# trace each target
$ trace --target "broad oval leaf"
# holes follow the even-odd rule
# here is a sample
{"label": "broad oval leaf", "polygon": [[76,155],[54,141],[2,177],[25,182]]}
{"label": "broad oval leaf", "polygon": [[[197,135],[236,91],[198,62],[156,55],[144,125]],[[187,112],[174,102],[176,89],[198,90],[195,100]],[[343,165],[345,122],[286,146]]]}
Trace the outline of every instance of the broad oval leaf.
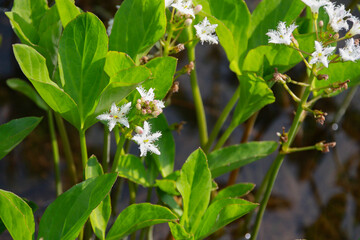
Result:
{"label": "broad oval leaf", "polygon": [[209,168],[210,168],[213,179],[226,173],[243,166],[267,156],[273,152],[277,149],[278,143],[273,141],[265,141],[261,142],[253,142],[236,145],[224,148],[214,151],[208,155]]}
{"label": "broad oval leaf", "polygon": [[34,240],[35,225],[33,213],[31,208],[26,202],[16,195],[10,192],[6,191],[0,189],[0,218],[14,240]]}
{"label": "broad oval leaf", "polygon": [[225,188],[218,192],[218,193],[214,199],[212,199],[212,202],[214,202],[220,199],[229,198],[238,198],[248,194],[255,186],[254,184],[250,183],[238,183],[240,184],[235,184]]}
{"label": "broad oval leaf", "polygon": [[125,53],[113,51],[111,51],[107,53],[105,65],[104,70],[106,73],[110,78],[114,77],[117,73],[125,69],[130,68],[135,66],[135,64],[131,58]]}
{"label": "broad oval leaf", "polygon": [[176,222],[177,218],[168,208],[157,205],[153,205],[148,203],[143,203],[139,204],[133,204],[128,207],[121,212],[117,218],[114,224],[111,228],[106,237],[106,240],[111,240],[120,239],[126,236],[139,229],[140,229],[157,224],[168,222]]}
{"label": "broad oval leaf", "polygon": [[39,232],[38,239],[67,240],[72,240],[76,238],[91,213],[109,193],[117,178],[117,174],[111,173],[89,179],[81,183],[76,185],[69,190],[58,197],[46,210],[40,221]]}
{"label": "broad oval leaf", "polygon": [[48,112],[49,108],[32,86],[27,82],[23,80],[14,78],[13,79],[9,79],[6,81],[8,86],[12,89],[22,93],[23,94],[29,98],[40,108]]}
{"label": "broad oval leaf", "polygon": [[208,166],[206,155],[204,153],[200,148],[192,153],[184,164],[181,170],[179,179],[177,182],[177,187],[182,196],[184,213],[183,214],[180,222],[185,228],[189,232],[193,232],[193,230],[197,228],[201,221],[201,218],[205,212],[208,206],[210,199],[210,195],[212,187],[212,180],[210,170]]}
{"label": "broad oval leaf", "polygon": [[68,93],[77,104],[81,122],[80,129],[84,129],[84,123],[86,118],[95,108],[96,103],[101,92],[109,82],[103,76],[103,72],[107,51],[108,39],[104,25],[93,13],[83,13],[77,17],[67,25],[60,40],[59,47],[59,67],[62,86],[65,92]]}
{"label": "broad oval leaf", "polygon": [[63,27],[65,28],[69,22],[76,18],[80,13],[80,10],[75,6],[74,1],[75,0],[55,0],[56,3],[58,7],[58,11],[60,16]]}
{"label": "broad oval leaf", "polygon": [[214,202],[210,205],[202,219],[202,223],[196,232],[195,237],[197,239],[203,239],[207,236],[230,223],[235,220],[246,214],[256,208],[259,205],[240,199],[234,199],[228,198],[230,199],[221,199]]}
{"label": "broad oval leaf", "polygon": [[26,45],[20,44],[14,44],[13,47],[15,56],[22,70],[25,75],[31,82],[39,94],[42,98],[55,112],[59,112],[63,117],[75,126],[79,125],[79,120],[77,112],[77,107],[75,103],[72,98],[50,79],[49,74],[47,70],[45,58],[41,55],[35,50],[31,47]]}
{"label": "broad oval leaf", "polygon": [[141,159],[133,155],[128,154],[120,157],[119,165],[117,167],[115,171],[119,174],[119,176],[129,179],[129,180],[147,187],[151,186],[151,184],[148,180],[147,177],[147,173]]}
{"label": "broad oval leaf", "polygon": [[264,35],[271,29],[276,29],[276,28],[280,20],[289,24],[294,21],[300,14],[306,5],[302,1],[296,0],[262,0],[253,12],[251,18],[251,24],[249,30],[249,49],[254,48],[260,45],[266,45],[268,42],[268,36]]}
{"label": "broad oval leaf", "polygon": [[0,126],[0,137],[1,135],[0,144],[0,160],[14,148],[30,133],[32,132],[35,127],[39,124],[42,119],[43,118],[33,117],[26,117],[24,118],[16,119],[9,122]]}
{"label": "broad oval leaf", "polygon": [[[111,204],[110,197],[108,194],[103,201],[94,209],[90,216],[90,219],[91,225],[95,234],[98,238],[102,240],[105,239],[105,233],[108,221],[109,221],[111,214]],[[97,159],[93,154],[88,160],[87,163],[85,170],[85,178],[87,179],[100,176],[104,174],[103,171],[102,167],[99,163]]]}
{"label": "broad oval leaf", "polygon": [[164,2],[163,0],[125,0],[116,14],[114,18],[114,22],[110,38],[109,46],[110,50],[128,53],[133,60],[137,62],[143,54],[165,34],[166,26],[166,20]]}
{"label": "broad oval leaf", "polygon": [[32,24],[28,22],[16,12],[6,12],[6,15],[10,20],[11,25],[14,31],[21,41],[21,42],[32,46],[38,43],[39,39],[39,36],[35,28]]}
{"label": "broad oval leaf", "polygon": [[238,76],[240,83],[240,90],[239,100],[236,107],[230,126],[234,128],[241,124],[257,111],[264,107],[266,105],[271,103],[275,101],[275,98],[271,90],[263,79],[259,77],[254,74],[247,74],[245,75]]}

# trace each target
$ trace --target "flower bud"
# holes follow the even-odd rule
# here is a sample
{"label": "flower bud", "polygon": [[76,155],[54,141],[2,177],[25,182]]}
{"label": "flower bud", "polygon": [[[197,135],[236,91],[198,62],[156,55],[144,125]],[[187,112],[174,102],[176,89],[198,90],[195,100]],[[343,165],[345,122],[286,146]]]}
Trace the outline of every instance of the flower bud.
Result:
{"label": "flower bud", "polygon": [[150,114],[152,113],[152,110],[151,109],[147,109],[147,113]]}
{"label": "flower bud", "polygon": [[159,116],[161,113],[161,111],[156,111],[152,112],[153,117],[155,117],[155,118]]}
{"label": "flower bud", "polygon": [[192,61],[187,65],[185,65],[185,69],[187,70],[187,74],[190,75],[192,71],[193,71],[195,66],[194,67],[194,62]]}
{"label": "flower bud", "polygon": [[184,25],[187,26],[191,26],[191,25],[193,21],[191,18],[189,18],[185,20]]}
{"label": "flower bud", "polygon": [[147,113],[146,109],[142,109],[142,111],[141,111],[143,115],[146,115]]}
{"label": "flower bud", "polygon": [[321,74],[317,76],[317,79],[320,80],[326,80],[324,81],[328,80],[329,76],[326,74]]}
{"label": "flower bud", "polygon": [[202,9],[203,8],[201,4],[197,5],[194,9],[194,13],[195,15],[199,13]]}
{"label": "flower bud", "polygon": [[178,53],[184,50],[185,48],[184,44],[178,44],[174,49],[176,53]]}
{"label": "flower bud", "polygon": [[149,106],[150,105],[150,101],[146,100],[145,103],[146,106]]}
{"label": "flower bud", "polygon": [[319,22],[319,26],[321,29],[324,25],[324,23],[321,19]]}
{"label": "flower bud", "polygon": [[138,110],[141,110],[141,105],[142,104],[138,103],[137,102],[136,107]]}
{"label": "flower bud", "polygon": [[143,134],[143,130],[140,126],[136,126],[135,128],[135,132],[138,134]]}
{"label": "flower bud", "polygon": [[339,40],[339,33],[337,33],[333,35],[333,39],[337,40],[338,38]]}

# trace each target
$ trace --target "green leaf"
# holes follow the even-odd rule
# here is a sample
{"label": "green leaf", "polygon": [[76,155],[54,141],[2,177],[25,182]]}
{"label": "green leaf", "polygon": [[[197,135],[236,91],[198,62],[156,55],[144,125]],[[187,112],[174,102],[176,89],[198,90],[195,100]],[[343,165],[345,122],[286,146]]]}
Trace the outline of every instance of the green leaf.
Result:
{"label": "green leaf", "polygon": [[61,20],[63,27],[65,28],[69,22],[76,18],[80,13],[80,10],[75,6],[74,1],[75,0],[55,0],[57,7]]}
{"label": "green leaf", "polygon": [[106,73],[110,78],[114,77],[117,73],[125,69],[130,68],[135,66],[135,64],[131,58],[125,53],[111,51],[107,53],[105,66],[104,69]]}
{"label": "green leaf", "polygon": [[[360,84],[360,63],[358,62],[353,62],[347,61],[349,62],[345,62],[335,63],[329,64],[329,68],[326,68],[321,71],[320,74],[326,74],[330,77],[327,81],[322,80],[324,81],[315,80],[314,83],[314,87],[318,88],[327,86],[330,84],[338,82],[343,82],[349,79],[350,81],[348,84],[349,87],[355,86]],[[342,92],[343,91],[337,91],[333,93],[332,94],[332,95],[336,95]],[[317,95],[323,92],[323,90],[316,93]]]}
{"label": "green leaf", "polygon": [[30,47],[26,45],[20,44],[14,44],[13,47],[15,56],[22,70],[26,77],[30,80],[37,91],[42,98],[55,112],[59,112],[64,118],[70,122],[75,126],[79,126],[79,121],[77,113],[77,107],[75,103],[72,98],[50,79],[46,65],[46,61],[44,57],[40,55],[37,51]]}
{"label": "green leaf", "polygon": [[[79,129],[83,129],[86,117],[93,111],[101,91],[105,88],[108,83],[102,76],[107,52],[108,39],[104,25],[93,13],[83,13],[67,25],[60,40],[59,47],[59,65],[61,81],[65,92],[69,94],[78,106],[81,124]],[[62,8],[59,4],[57,8]]]}
{"label": "green leaf", "polygon": [[[250,23],[250,13],[244,0],[225,0],[221,1],[217,0],[207,0],[209,8],[203,8],[203,11],[207,13],[207,16],[212,16],[221,22],[217,22],[215,19],[209,18],[211,22],[218,24],[216,31],[220,42],[226,53],[230,63],[230,69],[234,72],[239,75],[241,74],[240,67],[242,64],[242,60],[243,56],[247,50],[248,40],[248,34]],[[200,4],[200,3],[204,1],[194,1]]]}
{"label": "green leaf", "polygon": [[39,232],[38,239],[67,240],[72,240],[76,238],[91,213],[109,193],[117,178],[117,174],[111,173],[89,179],[81,183],[76,185],[69,190],[58,197],[46,210],[40,221]]}
{"label": "green leaf", "polygon": [[157,193],[159,198],[163,204],[167,206],[178,216],[182,216],[183,212],[182,208],[179,205],[175,200],[173,196],[163,191],[158,188],[157,189]]}
{"label": "green leaf", "polygon": [[187,233],[183,226],[177,223],[173,223],[172,222],[168,223],[169,226],[172,234],[175,239],[176,240],[193,240],[194,238],[195,237],[191,234]]}
{"label": "green leaf", "polygon": [[22,141],[26,136],[32,132],[35,127],[39,124],[42,119],[43,118],[33,117],[27,117],[23,118],[12,120],[6,124],[0,125],[0,137],[1,135],[0,144],[0,160],[6,155]]}
{"label": "green leaf", "polygon": [[153,159],[156,163],[163,177],[167,176],[173,172],[175,155],[175,142],[171,130],[170,130],[166,119],[163,113],[156,118],[150,119],[149,122],[151,124],[151,128],[153,132],[161,131],[162,135],[156,142],[156,144],[161,154],[159,155],[152,154],[147,157]]}
{"label": "green leaf", "polygon": [[[278,68],[278,72],[284,72],[290,69],[297,64],[302,61],[302,59],[297,51],[289,47],[284,45],[274,44],[269,45],[257,47],[249,51],[244,61],[242,68],[243,71],[253,72],[257,73],[261,71],[263,72],[262,76],[264,77],[274,72],[274,68]],[[311,33],[307,34],[296,35],[296,38],[302,50],[310,53],[314,51],[314,42],[316,38],[315,34]],[[269,64],[268,66],[264,67],[264,61],[267,60]]]}
{"label": "green leaf", "polygon": [[39,40],[39,36],[35,28],[32,24],[28,22],[17,13],[15,12],[6,12],[6,16],[10,19],[10,22],[14,31],[21,41],[23,43],[30,45],[35,45]]}
{"label": "green leaf", "polygon": [[141,159],[133,155],[128,154],[120,157],[119,165],[117,166],[116,171],[119,175],[120,176],[128,179],[138,184],[140,184],[146,187],[150,187],[151,185],[147,178],[147,173]]}
{"label": "green leaf", "polygon": [[230,199],[221,199],[214,202],[210,205],[205,214],[202,220],[202,224],[201,224],[196,232],[195,237],[197,239],[203,239],[231,222],[237,219],[251,211],[259,205],[240,199],[234,199],[228,198]]}
{"label": "green leaf", "polygon": [[262,142],[253,142],[235,145],[217,150],[209,154],[208,157],[209,166],[213,178],[219,177],[221,175],[243,166],[267,156],[276,150],[278,145],[275,141],[264,141]]}
{"label": "green leaf", "polygon": [[180,177],[177,183],[177,187],[182,196],[183,202],[183,206],[184,212],[181,219],[180,224],[182,224],[188,232],[193,232],[197,228],[201,221],[201,218],[208,206],[210,199],[210,195],[212,187],[212,180],[205,153],[200,149],[198,149],[191,154],[183,166],[180,173]]}
{"label": "green leaf", "polygon": [[305,6],[303,2],[296,0],[265,0],[260,2],[252,14],[251,19],[251,23],[249,31],[249,48],[251,49],[256,47],[260,45],[266,45],[268,42],[268,36],[264,35],[271,29],[276,29],[279,22],[280,21],[286,22],[288,24],[292,23],[301,13]]}
{"label": "green leaf", "polygon": [[180,195],[180,194],[177,190],[176,185],[176,181],[167,179],[162,179],[160,180],[156,180],[156,186],[163,191],[171,195]]}
{"label": "green leaf", "polygon": [[240,83],[240,91],[239,100],[236,107],[230,126],[231,127],[235,128],[246,120],[252,115],[259,110],[265,106],[275,101],[275,98],[271,90],[266,83],[261,77],[258,77],[254,74],[248,74],[244,75],[238,76]]}
{"label": "green leaf", "polygon": [[26,202],[16,195],[8,191],[0,190],[0,218],[14,240],[33,240],[34,238],[35,227],[34,218],[32,210]]}
{"label": "green leaf", "polygon": [[13,79],[8,79],[6,82],[8,86],[12,89],[22,93],[23,94],[29,98],[40,108],[46,111],[50,110],[49,109],[49,108],[45,102],[42,99],[31,85],[27,82],[23,80],[15,78],[11,78]]}
{"label": "green leaf", "polygon": [[114,22],[110,38],[109,46],[110,50],[128,53],[131,58],[138,62],[142,55],[165,34],[166,26],[166,20],[164,2],[163,0],[125,0],[116,14],[114,18]]}
{"label": "green leaf", "polygon": [[225,188],[218,192],[218,193],[214,199],[211,201],[214,202],[220,199],[229,198],[238,198],[248,194],[255,186],[254,184],[250,183],[239,183]]}
{"label": "green leaf", "polygon": [[52,77],[57,66],[58,56],[58,51],[59,41],[61,36],[62,30],[62,26],[59,14],[57,8],[56,3],[47,11],[43,17],[39,27],[39,36],[40,40],[38,43],[39,47],[37,49],[46,59],[47,67]]}
{"label": "green leaf", "polygon": [[46,0],[14,0],[14,2],[12,10],[13,13],[17,13],[20,16],[27,22],[37,29],[41,21],[42,16],[44,15],[48,8]]}
{"label": "green leaf", "polygon": [[142,203],[140,204],[133,204],[128,207],[120,213],[116,220],[114,224],[106,236],[106,240],[120,239],[126,236],[139,229],[140,229],[157,224],[168,222],[173,222],[177,220],[177,218],[168,208],[157,205],[153,205],[148,203]]}
{"label": "green leaf", "polygon": [[170,89],[173,83],[173,78],[175,74],[176,70],[177,63],[177,59],[172,57],[160,57],[152,60],[145,65],[148,69],[149,68],[152,74],[150,78],[141,85],[146,89],[155,88],[154,92],[157,99],[163,99],[167,93]]}
{"label": "green leaf", "polygon": [[[104,240],[105,238],[105,233],[108,221],[109,221],[111,214],[111,204],[110,197],[108,194],[103,201],[94,209],[90,216],[90,219],[91,225],[95,234],[99,239]],[[88,159],[87,164],[85,170],[85,178],[87,179],[100,176],[104,174],[103,171],[102,167],[99,163],[96,157],[93,155]]]}

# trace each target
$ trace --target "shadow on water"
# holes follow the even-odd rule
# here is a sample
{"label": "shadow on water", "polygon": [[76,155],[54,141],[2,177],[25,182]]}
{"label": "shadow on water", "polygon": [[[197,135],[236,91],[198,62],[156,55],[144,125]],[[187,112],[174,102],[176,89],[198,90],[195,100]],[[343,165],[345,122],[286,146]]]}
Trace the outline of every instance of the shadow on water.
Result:
{"label": "shadow on water", "polygon": [[[346,92],[333,99],[326,99],[318,103],[315,107],[329,113],[325,126],[317,125],[312,117],[308,117],[294,144],[298,146],[307,146],[323,140],[337,142],[337,147],[326,154],[311,151],[289,155],[280,170],[258,239],[275,240],[281,239],[342,240],[358,240],[360,236],[360,122],[359,91],[355,96],[344,116],[338,124],[338,129],[334,131],[331,124],[347,93]],[[50,140],[45,118],[38,128],[6,157],[0,161],[0,188],[11,191],[36,203],[40,207],[36,214],[36,222],[50,203],[56,198]],[[208,119],[209,128],[212,127],[237,86],[236,76],[228,69],[228,62],[222,49],[216,46],[201,46],[197,47],[197,59],[200,88],[202,92]],[[12,119],[27,116],[46,116],[34,104],[22,95],[9,89],[4,80],[14,77],[24,78],[14,58],[10,45],[17,41],[4,14],[0,12],[0,30],[3,40],[0,50],[0,124],[4,123]],[[185,76],[180,78],[180,92],[173,96],[171,106],[164,111],[170,124],[183,121],[187,122],[180,134],[174,133],[177,150],[175,169],[179,169],[189,154],[199,146],[194,109],[189,78]],[[273,89],[277,100],[275,104],[265,107],[260,113],[249,140],[278,140],[275,132],[280,132],[282,127],[289,129],[292,120],[294,108],[286,93],[276,85]],[[273,155],[242,168],[238,180],[242,182],[254,182],[259,186],[274,157]],[[104,20],[112,16],[119,1],[89,1],[83,0],[78,3],[87,10],[93,11]],[[90,154],[101,156],[102,148],[102,126],[98,123],[87,132],[88,149]],[[80,151],[77,134],[73,126],[67,125],[77,167],[81,169]],[[232,224],[223,232],[211,237],[211,239],[242,239],[238,234],[239,222]],[[232,134],[227,144],[239,144],[243,131],[243,125]],[[155,231],[155,239],[164,239],[168,230],[166,225],[160,225]],[[67,178],[65,161],[61,161],[61,170],[66,189],[70,187],[71,180]],[[124,184],[123,196],[120,200],[120,210],[128,204],[128,190]],[[179,67],[186,65],[186,54],[182,53],[179,56]],[[145,201],[146,190],[141,188],[137,202]],[[217,179],[219,186],[225,186],[228,175]],[[303,66],[299,66],[290,74],[297,77],[302,70]],[[1,1],[1,8],[9,8],[11,1]],[[11,239],[8,233],[0,234],[0,239]],[[247,1],[254,6],[258,1]],[[137,154],[137,149],[133,145],[132,150]],[[113,142],[112,150],[116,149]]]}

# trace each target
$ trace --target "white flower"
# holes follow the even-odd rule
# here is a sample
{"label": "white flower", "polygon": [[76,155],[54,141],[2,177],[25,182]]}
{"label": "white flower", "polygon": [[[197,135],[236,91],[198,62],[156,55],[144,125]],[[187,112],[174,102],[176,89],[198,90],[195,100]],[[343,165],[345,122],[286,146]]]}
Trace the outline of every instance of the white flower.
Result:
{"label": "white flower", "polygon": [[165,0],[165,8],[169,7],[174,1],[175,0]]}
{"label": "white flower", "polygon": [[195,15],[192,0],[175,0],[174,3],[171,4],[171,6],[177,9],[179,13],[183,14],[184,15],[189,15],[195,18]]}
{"label": "white flower", "polygon": [[309,63],[312,64],[316,64],[314,63],[321,62],[327,69],[328,65],[328,61],[327,57],[332,54],[332,52],[337,48],[335,47],[329,47],[323,48],[322,44],[320,42],[316,41],[315,42],[315,49],[316,51],[312,53],[312,58]]}
{"label": "white flower", "polygon": [[292,32],[298,27],[294,24],[292,24],[287,28],[285,22],[279,22],[277,29],[277,31],[270,29],[266,35],[270,37],[269,42],[269,43],[280,44],[290,45],[291,43],[291,38]]}
{"label": "white flower", "polygon": [[318,13],[320,7],[330,4],[329,0],[302,0],[302,2],[303,2],[310,7],[312,13]]}
{"label": "white flower", "polygon": [[206,16],[203,21],[194,26],[196,30],[196,36],[200,38],[202,44],[207,41],[208,42],[211,44],[218,44],[218,38],[215,33],[215,29],[219,25],[215,24],[212,25],[207,18]]}
{"label": "white flower", "polygon": [[357,17],[353,16],[349,19],[353,24],[352,27],[347,34],[347,36],[353,36],[359,34],[360,34],[360,21]]}
{"label": "white flower", "polygon": [[349,26],[347,22],[347,18],[352,16],[349,11],[346,11],[344,5],[336,6],[332,3],[331,3],[324,7],[326,11],[329,16],[329,24],[334,31],[334,32],[338,32],[342,29],[348,30]]}
{"label": "white flower", "polygon": [[346,40],[346,44],[344,48],[339,49],[339,51],[341,58],[345,61],[351,61],[355,62],[356,60],[360,59],[360,46],[355,44],[354,40],[353,38]]}
{"label": "white flower", "polygon": [[155,141],[162,135],[161,132],[157,132],[153,134],[151,134],[151,125],[146,121],[144,121],[144,128],[137,132],[140,132],[131,139],[138,143],[141,154],[140,153],[140,157],[142,157],[146,156],[147,152],[149,151],[155,154],[160,155],[160,151],[158,150],[156,145],[153,144],[154,140]]}
{"label": "white flower", "polygon": [[142,98],[137,100],[136,109],[141,110],[144,115],[147,114],[152,114],[154,118],[155,117],[156,117],[162,113],[162,108],[166,107],[165,106],[163,101],[154,99],[155,97],[154,90],[156,89],[151,88],[147,91],[142,87],[138,87],[135,89],[137,89],[141,96],[141,97]]}
{"label": "white flower", "polygon": [[113,131],[112,130],[118,122],[119,123],[123,125],[128,128],[129,128],[129,123],[127,118],[126,115],[130,111],[131,107],[131,102],[128,103],[123,105],[122,105],[120,109],[117,107],[115,103],[113,103],[109,112],[110,113],[105,113],[98,116],[96,118],[102,121],[108,121],[108,123],[109,131]]}
{"label": "white flower", "polygon": [[108,22],[107,34],[110,36],[113,26],[114,20],[114,18],[111,18]]}
{"label": "white flower", "polygon": [[155,96],[154,91],[156,89],[151,88],[147,91],[142,87],[138,87],[135,89],[137,89],[144,101],[150,101],[150,102],[154,100]]}

